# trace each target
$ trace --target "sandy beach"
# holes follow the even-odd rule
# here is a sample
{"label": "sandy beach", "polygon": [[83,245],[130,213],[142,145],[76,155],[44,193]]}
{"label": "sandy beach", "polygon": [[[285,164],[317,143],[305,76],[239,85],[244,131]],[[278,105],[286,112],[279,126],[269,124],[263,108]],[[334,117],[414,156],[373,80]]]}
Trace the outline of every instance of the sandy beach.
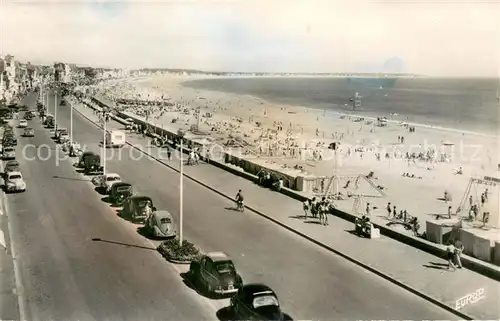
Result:
{"label": "sandy beach", "polygon": [[[98,94],[107,98],[163,101],[162,106],[120,105],[120,109],[145,117],[144,109],[151,109],[148,120],[158,126],[173,127],[185,130],[196,136],[215,143],[242,154],[256,162],[301,176],[331,176],[337,169],[339,176],[339,191],[344,193],[343,187],[358,175],[374,174],[373,183],[381,187],[388,197],[365,200],[376,208],[372,215],[385,216],[387,201],[397,206],[398,211],[406,209],[409,214],[417,216],[425,221],[437,214],[446,214],[450,205],[454,214],[460,204],[471,177],[480,178],[487,176],[499,177],[499,137],[451,129],[437,128],[423,124],[405,124],[403,116],[379,115],[384,121],[379,121],[375,118],[364,118],[311,108],[270,103],[256,97],[189,88],[181,85],[194,77],[162,76],[108,82],[98,87]],[[480,196],[488,187],[489,197],[483,209],[491,214],[489,225],[499,227],[499,187],[479,185],[472,193],[475,202],[480,202]],[[341,142],[336,170],[334,153],[328,146],[334,141]],[[453,197],[449,204],[441,200],[445,190]],[[340,200],[337,205],[342,208],[352,207],[352,202]],[[463,174],[455,174],[461,167]],[[463,206],[468,207],[468,199]]]}

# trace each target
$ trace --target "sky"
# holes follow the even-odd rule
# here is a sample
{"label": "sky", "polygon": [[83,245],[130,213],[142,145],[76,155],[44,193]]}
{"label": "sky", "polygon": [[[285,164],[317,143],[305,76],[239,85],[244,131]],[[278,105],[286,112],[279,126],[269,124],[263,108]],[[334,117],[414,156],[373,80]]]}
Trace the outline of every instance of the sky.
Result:
{"label": "sky", "polygon": [[103,67],[136,68],[181,68],[217,71],[312,72],[401,72],[435,76],[458,77],[498,77],[500,72],[500,0],[482,1],[429,1],[305,0],[205,0],[99,1],[69,0],[65,1],[3,0],[0,4],[0,54],[12,53],[20,60],[49,63],[56,61]]}

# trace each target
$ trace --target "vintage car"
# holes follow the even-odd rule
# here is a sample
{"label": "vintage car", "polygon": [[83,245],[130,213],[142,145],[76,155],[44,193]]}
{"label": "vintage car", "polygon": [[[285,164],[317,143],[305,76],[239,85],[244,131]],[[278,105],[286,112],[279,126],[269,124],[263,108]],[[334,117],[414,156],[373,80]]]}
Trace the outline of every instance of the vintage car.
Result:
{"label": "vintage car", "polygon": [[59,125],[54,134],[54,136],[57,142],[58,140],[59,142],[61,135],[66,134],[67,136],[67,129],[65,128],[59,128]]}
{"label": "vintage car", "polygon": [[80,144],[75,142],[71,143],[73,144],[69,144],[69,156],[72,157],[79,157],[81,154],[82,156],[82,149]]}
{"label": "vintage car", "polygon": [[109,194],[112,186],[114,184],[121,181],[121,177],[118,174],[114,173],[105,173],[99,180],[99,186],[104,193]]}
{"label": "vintage car", "polygon": [[153,212],[145,219],[144,229],[147,234],[158,238],[162,238],[175,237],[177,233],[176,227],[173,221],[172,215],[167,211],[162,210]]}
{"label": "vintage car", "polygon": [[2,159],[5,160],[14,160],[16,157],[16,153],[14,148],[10,146],[6,146],[4,145],[2,153]]}
{"label": "vintage car", "polygon": [[8,192],[24,192],[26,189],[26,184],[23,179],[22,174],[18,171],[14,171],[6,173],[5,178],[5,190]]}
{"label": "vintage car", "polygon": [[18,127],[21,128],[26,128],[28,127],[28,123],[27,120],[23,119],[22,118],[19,122],[19,123]]}
{"label": "vintage car", "polygon": [[278,320],[283,321],[288,319],[286,315],[281,310],[278,298],[273,290],[265,284],[245,284],[238,291],[231,299],[229,308],[232,315],[231,317],[237,320]]}
{"label": "vintage car", "polygon": [[114,183],[111,188],[110,194],[109,195],[110,199],[113,204],[122,205],[124,201],[124,200],[133,195],[133,192],[132,185],[128,183],[120,181],[121,182]]}
{"label": "vintage car", "polygon": [[139,222],[144,223],[146,219],[152,212],[156,210],[150,197],[144,196],[129,196],[123,203],[123,208],[119,215],[130,220],[133,222]]}
{"label": "vintage car", "polygon": [[102,175],[103,173],[103,167],[101,164],[101,160],[99,155],[94,154],[92,155],[88,155],[88,156],[84,158],[84,163],[83,165],[84,169],[84,173],[87,175]]}
{"label": "vintage car", "polygon": [[20,165],[18,161],[14,160],[7,161],[4,167],[4,171],[6,175],[8,172],[19,171],[20,171]]}
{"label": "vintage car", "polygon": [[23,137],[33,137],[35,136],[35,132],[33,128],[25,128],[23,133]]}
{"label": "vintage car", "polygon": [[32,120],[33,116],[31,112],[26,112],[23,118],[26,120]]}
{"label": "vintage car", "polygon": [[84,166],[85,160],[86,158],[92,156],[90,155],[95,155],[95,153],[91,151],[87,151],[82,153],[77,164],[77,167],[83,168]]}
{"label": "vintage car", "polygon": [[242,287],[243,283],[242,279],[237,272],[231,259],[226,253],[220,252],[211,252],[201,257],[201,259],[191,262],[188,274],[191,281],[197,286],[198,286],[208,294],[211,295],[225,295],[235,293]]}

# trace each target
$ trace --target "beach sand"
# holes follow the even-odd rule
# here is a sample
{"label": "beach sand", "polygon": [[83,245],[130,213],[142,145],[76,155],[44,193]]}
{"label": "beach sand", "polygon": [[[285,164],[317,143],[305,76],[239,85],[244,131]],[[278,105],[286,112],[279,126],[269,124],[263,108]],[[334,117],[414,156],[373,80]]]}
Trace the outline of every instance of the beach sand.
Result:
{"label": "beach sand", "polygon": [[[354,181],[356,176],[374,172],[374,185],[384,186],[385,198],[363,198],[376,208],[371,215],[386,216],[387,201],[397,206],[398,211],[406,209],[408,213],[425,221],[437,214],[447,214],[450,204],[454,213],[461,202],[471,177],[480,178],[487,176],[500,177],[498,166],[500,160],[498,136],[489,136],[449,129],[435,128],[421,124],[413,124],[416,132],[409,132],[408,127],[402,124],[404,116],[379,115],[389,119],[384,127],[377,126],[378,121],[366,117],[361,121],[354,116],[304,107],[270,103],[256,97],[195,89],[182,86],[182,82],[194,79],[193,77],[163,76],[108,82],[99,89],[102,95],[128,99],[159,100],[163,98],[177,106],[168,108],[152,107],[141,107],[121,108],[142,116],[145,108],[153,110],[148,120],[158,126],[203,132],[198,136],[223,145],[230,139],[235,150],[256,162],[300,176],[332,176],[336,170],[339,176],[339,191],[344,194],[347,181]],[[479,202],[481,193],[487,188],[490,194],[484,209],[490,212],[490,226],[499,227],[499,187],[479,185],[472,189],[473,200]],[[406,153],[424,153],[432,148],[435,155],[446,154],[449,162],[408,161],[402,158]],[[332,141],[341,141],[337,169],[333,151],[327,148]],[[336,203],[342,209],[353,210],[352,200],[341,200]],[[448,204],[441,200],[446,189],[454,199]],[[368,187],[367,194],[378,195],[374,188]],[[462,175],[454,174],[461,166],[464,170]],[[408,173],[416,178],[402,177],[403,173]],[[404,143],[398,142],[398,136],[404,136]],[[198,120],[196,109],[202,116]],[[364,212],[365,204],[359,211]],[[174,117],[178,121],[172,124]],[[380,154],[379,161],[375,154]],[[468,207],[466,200],[464,208]]]}

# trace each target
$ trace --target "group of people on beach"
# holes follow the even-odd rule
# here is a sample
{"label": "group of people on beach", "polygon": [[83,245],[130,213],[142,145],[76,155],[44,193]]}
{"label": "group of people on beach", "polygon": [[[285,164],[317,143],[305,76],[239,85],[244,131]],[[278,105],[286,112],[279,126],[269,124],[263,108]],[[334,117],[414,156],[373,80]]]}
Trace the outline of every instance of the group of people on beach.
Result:
{"label": "group of people on beach", "polygon": [[317,200],[315,196],[311,199],[308,199],[303,202],[304,218],[306,220],[309,214],[315,219],[319,217],[320,224],[325,225],[329,225],[328,220],[328,214],[330,210],[330,203],[325,196],[321,200]]}

